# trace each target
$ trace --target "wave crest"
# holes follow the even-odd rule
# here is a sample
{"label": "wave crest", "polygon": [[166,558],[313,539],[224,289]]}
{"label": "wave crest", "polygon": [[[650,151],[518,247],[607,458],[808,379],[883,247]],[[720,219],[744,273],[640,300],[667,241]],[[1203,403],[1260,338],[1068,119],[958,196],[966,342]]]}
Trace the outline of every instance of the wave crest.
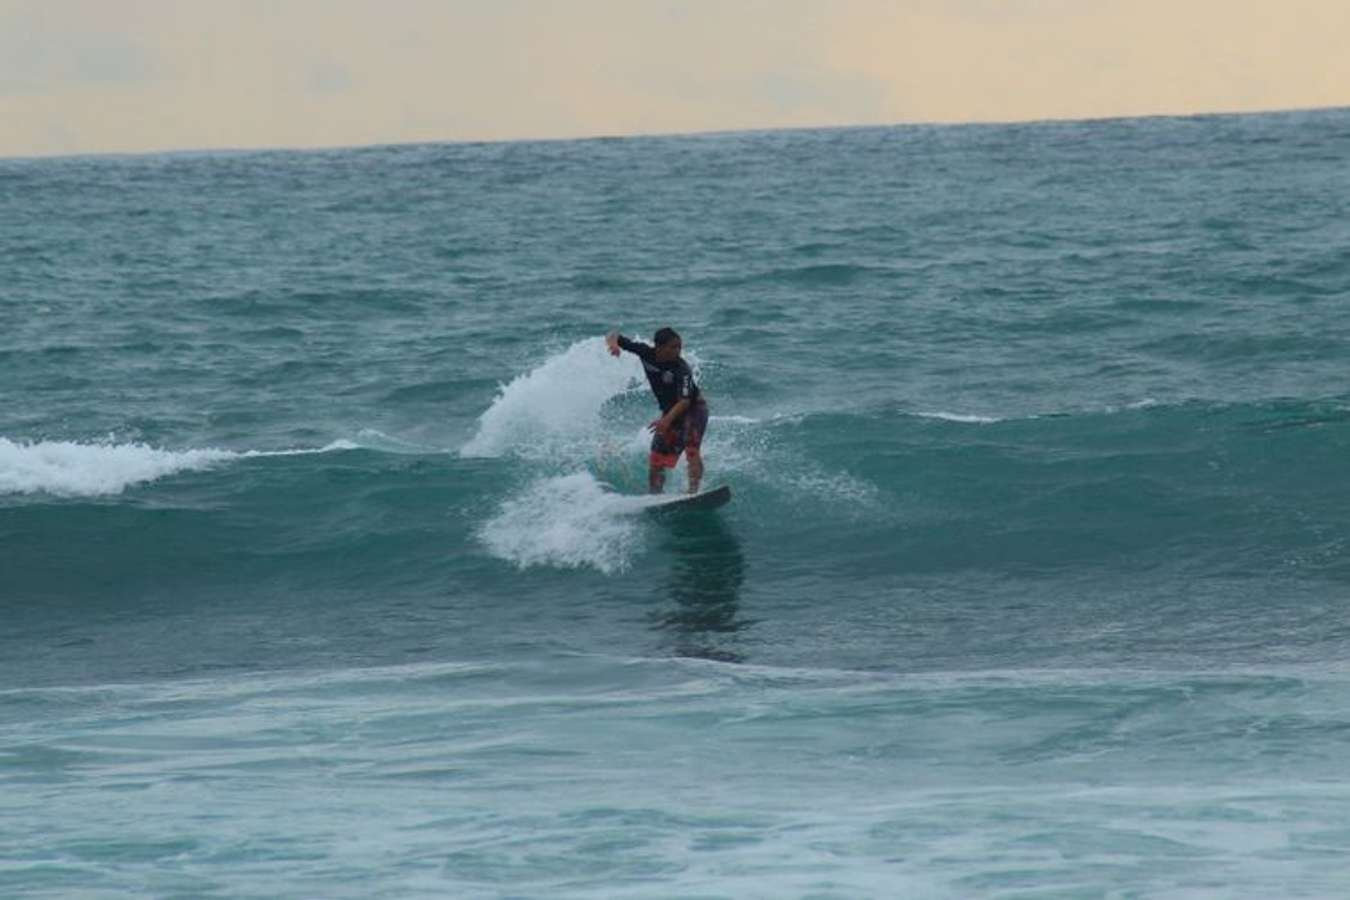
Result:
{"label": "wave crest", "polygon": [[234,451],[210,448],[173,451],[139,443],[51,441],[25,442],[0,437],[0,494],[48,494],[61,497],[91,497],[117,495],[132,487],[152,482],[180,472],[204,470],[226,462],[257,457],[284,456],[357,449],[357,444],[343,440],[334,441],[322,448],[273,451]]}
{"label": "wave crest", "polygon": [[117,444],[105,443],[86,444],[66,441],[16,442],[0,437],[0,494],[48,493],[59,496],[95,496],[120,494],[129,487],[153,481],[178,472],[203,469],[239,457],[237,452],[213,449],[170,451],[138,443]]}

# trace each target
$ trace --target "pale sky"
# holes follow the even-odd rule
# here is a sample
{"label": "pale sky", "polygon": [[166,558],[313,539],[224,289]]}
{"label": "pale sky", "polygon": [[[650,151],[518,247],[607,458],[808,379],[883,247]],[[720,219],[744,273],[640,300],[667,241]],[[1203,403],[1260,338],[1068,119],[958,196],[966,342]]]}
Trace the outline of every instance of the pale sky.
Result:
{"label": "pale sky", "polygon": [[222,148],[341,146],[405,142],[566,137],[865,124],[1028,120],[1350,106],[1350,0],[468,0],[0,0],[0,156]]}

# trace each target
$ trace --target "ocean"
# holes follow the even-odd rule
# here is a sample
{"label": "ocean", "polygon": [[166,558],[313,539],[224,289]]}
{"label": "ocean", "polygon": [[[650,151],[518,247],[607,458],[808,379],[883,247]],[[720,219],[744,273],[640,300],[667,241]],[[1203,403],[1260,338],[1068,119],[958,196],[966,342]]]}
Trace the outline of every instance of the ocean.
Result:
{"label": "ocean", "polygon": [[[1345,898],[1350,883],[1350,109],[1249,115],[1006,125],[909,126],[560,141],[0,160],[0,895],[8,897]],[[659,326],[676,327],[709,405],[706,485],[730,484],[734,500],[718,511],[654,517],[641,511],[652,400],[636,358],[604,353],[609,329],[647,340]]]}

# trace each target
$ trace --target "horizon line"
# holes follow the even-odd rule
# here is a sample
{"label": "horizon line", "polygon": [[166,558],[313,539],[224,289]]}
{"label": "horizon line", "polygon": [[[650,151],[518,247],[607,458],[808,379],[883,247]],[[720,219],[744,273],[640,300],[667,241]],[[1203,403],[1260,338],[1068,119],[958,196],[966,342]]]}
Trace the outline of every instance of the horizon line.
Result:
{"label": "horizon line", "polygon": [[0,163],[140,157],[318,153],[440,146],[472,146],[506,144],[539,144],[633,140],[686,139],[779,133],[922,128],[986,128],[1064,124],[1085,124],[1139,120],[1236,118],[1350,111],[1350,105],[1339,104],[1180,113],[1168,112],[1114,115],[1049,117],[1023,119],[951,121],[904,121],[834,125],[802,125],[640,132],[621,134],[600,133],[569,136],[490,138],[449,138],[437,140],[377,141],[366,143],[304,146],[273,145],[171,148],[148,150],[95,150],[72,153],[0,155]]}

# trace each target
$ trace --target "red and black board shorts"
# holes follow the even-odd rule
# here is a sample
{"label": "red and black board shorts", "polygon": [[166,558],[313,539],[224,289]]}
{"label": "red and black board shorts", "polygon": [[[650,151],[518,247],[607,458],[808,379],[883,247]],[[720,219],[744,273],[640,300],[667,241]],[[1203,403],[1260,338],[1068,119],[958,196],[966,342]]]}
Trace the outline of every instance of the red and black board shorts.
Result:
{"label": "red and black board shorts", "polygon": [[704,433],[708,420],[708,406],[701,400],[691,405],[680,420],[667,432],[654,432],[651,443],[650,463],[652,467],[671,468],[675,467],[682,452],[696,458],[699,454]]}

